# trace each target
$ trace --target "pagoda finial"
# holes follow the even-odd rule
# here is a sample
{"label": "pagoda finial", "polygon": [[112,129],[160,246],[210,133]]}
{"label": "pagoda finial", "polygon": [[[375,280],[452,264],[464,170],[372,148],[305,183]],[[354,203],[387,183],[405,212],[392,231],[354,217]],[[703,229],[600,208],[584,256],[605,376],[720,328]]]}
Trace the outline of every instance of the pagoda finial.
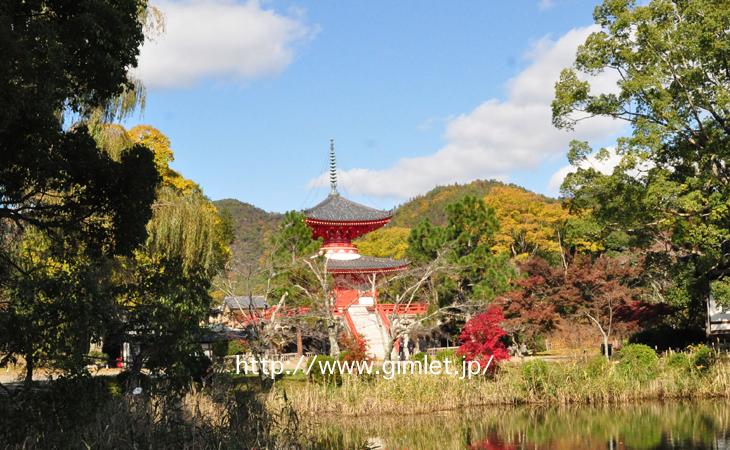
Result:
{"label": "pagoda finial", "polygon": [[336,161],[334,145],[334,140],[332,139],[330,140],[329,159],[329,174],[331,190],[331,194],[337,194],[337,176]]}

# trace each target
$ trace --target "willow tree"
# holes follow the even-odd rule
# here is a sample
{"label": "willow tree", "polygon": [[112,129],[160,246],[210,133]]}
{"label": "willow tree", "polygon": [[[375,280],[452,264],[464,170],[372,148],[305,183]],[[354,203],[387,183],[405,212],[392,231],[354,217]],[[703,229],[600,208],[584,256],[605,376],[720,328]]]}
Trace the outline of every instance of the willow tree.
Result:
{"label": "willow tree", "polygon": [[197,343],[201,330],[199,325],[207,319],[211,298],[209,294],[212,278],[222,269],[230,255],[228,245],[232,239],[230,228],[197,184],[168,167],[174,157],[169,138],[155,128],[147,125],[137,126],[128,131],[116,124],[100,124],[97,129],[97,139],[111,152],[125,145],[143,145],[153,151],[155,165],[162,178],[152,208],[152,216],[146,225],[146,240],[130,257],[120,259],[117,275],[118,314],[109,322],[110,334],[117,334],[135,344],[141,352],[133,358],[132,372],[137,373],[144,367],[170,375],[188,375],[200,362],[200,349]]}
{"label": "willow tree", "polygon": [[163,186],[158,194],[152,219],[147,226],[148,238],[144,246],[136,251],[133,259],[125,262],[126,279],[120,292],[121,326],[129,340],[139,346],[140,353],[133,358],[132,372],[138,372],[143,366],[153,370],[163,370],[166,375],[189,375],[200,362],[200,349],[197,343],[200,336],[200,325],[207,317],[211,300],[209,293],[212,278],[224,265],[229,253],[224,225],[211,202],[198,191],[183,193],[170,186]]}
{"label": "willow tree", "polygon": [[[600,29],[589,36],[577,53],[575,65],[561,72],[552,106],[554,125],[570,130],[577,121],[600,115],[628,122],[632,133],[617,141],[615,150],[622,160],[607,176],[585,166],[584,161],[595,151],[586,143],[574,142],[567,157],[578,169],[566,179],[561,189],[574,209],[590,210],[605,227],[624,230],[631,241],[631,245],[652,250],[655,259],[663,259],[675,265],[671,273],[689,273],[691,281],[686,285],[693,298],[690,318],[702,318],[703,301],[711,284],[730,276],[730,105],[730,0],[653,0],[639,6],[628,0],[607,0],[595,9],[594,18]],[[613,89],[599,93],[586,79],[586,75],[612,72],[618,81]],[[593,157],[606,158],[610,152],[603,148]]]}

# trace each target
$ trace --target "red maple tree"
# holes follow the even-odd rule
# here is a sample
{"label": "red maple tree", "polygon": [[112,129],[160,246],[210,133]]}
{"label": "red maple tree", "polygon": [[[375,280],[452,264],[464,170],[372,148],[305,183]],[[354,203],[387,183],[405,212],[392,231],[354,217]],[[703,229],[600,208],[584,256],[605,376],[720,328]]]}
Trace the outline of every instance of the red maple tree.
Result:
{"label": "red maple tree", "polygon": [[660,304],[653,304],[642,301],[641,275],[642,259],[632,260],[625,256],[610,257],[604,254],[594,258],[588,255],[577,255],[567,267],[552,267],[543,259],[534,257],[521,264],[520,268],[525,277],[514,282],[515,290],[504,295],[497,301],[505,310],[507,331],[529,342],[553,329],[558,318],[583,321],[594,327],[600,335],[605,349],[615,330],[634,330],[667,312],[668,308]]}
{"label": "red maple tree", "polygon": [[493,364],[499,361],[509,359],[509,354],[501,338],[507,334],[500,324],[505,320],[501,309],[496,306],[491,306],[485,311],[473,317],[465,324],[459,337],[461,344],[457,350],[457,354],[462,355],[468,361],[477,361],[482,365],[488,364],[491,358]]}
{"label": "red maple tree", "polygon": [[342,333],[340,336],[339,343],[343,359],[348,362],[363,361],[368,361],[371,359],[367,351],[367,345],[363,337],[358,334],[357,336],[353,336],[347,333]]}
{"label": "red maple tree", "polygon": [[539,337],[555,329],[558,317],[553,295],[565,282],[563,270],[552,267],[543,258],[533,257],[519,264],[519,269],[526,277],[512,281],[514,289],[495,300],[502,308],[506,319],[504,325],[506,331],[518,342],[527,344],[528,347],[534,348]]}

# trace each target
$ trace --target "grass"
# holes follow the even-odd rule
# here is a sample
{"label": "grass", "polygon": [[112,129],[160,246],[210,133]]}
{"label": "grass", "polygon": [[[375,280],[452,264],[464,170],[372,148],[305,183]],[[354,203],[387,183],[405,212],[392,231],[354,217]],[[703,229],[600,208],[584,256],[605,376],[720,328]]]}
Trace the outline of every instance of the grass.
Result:
{"label": "grass", "polygon": [[284,408],[276,412],[269,411],[260,401],[260,393],[241,384],[232,390],[230,384],[209,387],[205,390],[195,389],[182,395],[172,392],[138,395],[124,394],[114,377],[87,378],[83,379],[62,379],[41,385],[34,392],[19,391],[11,398],[0,398],[0,448],[15,449],[75,448],[84,449],[209,449],[232,448],[291,448],[300,444],[302,427],[290,409]]}
{"label": "grass", "polygon": [[[589,421],[605,416],[608,423],[617,403],[635,403],[642,400],[724,398],[730,397],[730,360],[719,360],[698,349],[688,354],[674,354],[659,358],[639,352],[611,364],[599,357],[570,362],[548,363],[540,360],[505,364],[492,378],[462,379],[457,376],[404,375],[393,378],[343,376],[341,385],[324,385],[301,376],[285,377],[269,385],[261,385],[256,377],[222,376],[205,389],[197,388],[183,395],[173,392],[137,395],[125,394],[117,377],[84,377],[75,380],[61,379],[45,384],[38,391],[17,393],[11,398],[0,398],[0,440],[5,448],[105,448],[128,449],[165,448],[211,449],[216,448],[356,448],[368,443],[369,436],[379,435],[388,423],[396,427],[388,437],[389,443],[405,439],[399,448],[420,448],[427,443],[436,443],[435,438],[426,439],[425,432],[407,434],[398,424],[407,419],[408,423],[453,414],[466,414],[466,408],[472,408],[474,425],[463,429],[459,439],[441,448],[460,448],[474,436],[483,435],[496,427],[509,436],[520,430],[504,420],[504,412],[520,410],[518,405],[538,405],[544,412],[554,408],[573,408],[573,404],[591,404],[575,410],[584,412],[582,420]],[[562,416],[547,414],[543,418],[558,426]],[[361,427],[383,422],[381,431]],[[525,409],[526,421],[532,420],[534,409]],[[513,405],[506,408],[477,408],[485,405]],[[357,420],[358,416],[368,416],[368,421]],[[452,413],[427,414],[447,410]],[[529,441],[540,441],[536,434]]]}
{"label": "grass", "polygon": [[461,379],[457,376],[441,375],[402,375],[390,380],[379,377],[343,376],[341,385],[337,386],[283,379],[276,384],[265,400],[269,408],[276,410],[283,407],[282,399],[286,397],[286,405],[301,416],[317,416],[322,415],[355,416],[386,414],[416,414],[455,410],[473,406],[535,404],[540,405],[597,404],[622,403],[647,400],[682,399],[730,397],[730,360],[719,361],[710,368],[694,368],[689,357],[679,361],[666,356],[661,358],[650,368],[627,367],[621,363],[608,363],[601,356],[570,362],[549,363],[544,361],[534,360],[520,364],[506,364],[491,378]]}

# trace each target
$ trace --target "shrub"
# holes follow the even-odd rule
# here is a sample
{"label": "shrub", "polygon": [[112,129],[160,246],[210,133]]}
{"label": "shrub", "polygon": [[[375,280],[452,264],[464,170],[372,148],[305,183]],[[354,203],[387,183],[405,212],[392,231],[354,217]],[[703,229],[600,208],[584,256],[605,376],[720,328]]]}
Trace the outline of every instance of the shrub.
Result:
{"label": "shrub", "polygon": [[219,340],[221,341],[216,341],[212,343],[212,353],[214,357],[220,358],[228,355],[229,347],[229,342],[224,340]]}
{"label": "shrub", "polygon": [[91,363],[96,364],[104,364],[108,362],[110,358],[106,353],[99,351],[93,350],[86,354]]}
{"label": "shrub", "polygon": [[655,351],[651,348],[642,344],[628,344],[621,349],[618,355],[619,361],[617,367],[620,373],[627,378],[635,379],[640,382],[646,382],[656,377],[658,366],[658,357]]}
{"label": "shrub", "polygon": [[345,333],[341,333],[339,341],[340,347],[342,351],[341,355],[341,359],[349,362],[358,361],[368,361],[371,359],[367,352],[367,345],[363,338],[359,335],[355,337]]}
{"label": "shrub", "polygon": [[248,343],[244,340],[233,340],[228,342],[228,346],[227,353],[230,356],[240,354],[244,354],[248,352],[249,348]]}
{"label": "shrub", "polygon": [[414,361],[418,361],[422,363],[423,364],[425,364],[426,359],[428,355],[424,352],[418,352],[418,353],[413,354],[411,359]]}
{"label": "shrub", "polygon": [[715,364],[717,360],[717,355],[712,349],[703,344],[692,346],[689,347],[691,364],[693,369],[702,374],[708,373]]}
{"label": "shrub", "polygon": [[434,360],[438,360],[444,362],[448,360],[453,365],[461,366],[464,360],[464,357],[458,353],[458,350],[450,349],[446,349],[440,350],[435,354]]}
{"label": "shrub", "polygon": [[676,349],[684,348],[691,344],[700,343],[706,339],[705,332],[703,329],[689,328],[675,328],[668,325],[659,325],[654,327],[648,328],[634,334],[628,339],[631,344],[635,343],[644,344],[661,351],[665,351],[671,348]]}
{"label": "shrub", "polygon": [[338,386],[342,384],[342,374],[337,370],[326,370],[328,369],[337,368],[338,359],[327,355],[316,355],[312,358],[316,359],[311,363],[311,370],[309,374],[309,379],[317,384],[331,386]]}
{"label": "shrub", "polygon": [[596,379],[604,377],[608,372],[609,368],[611,367],[609,361],[603,355],[592,357],[586,361],[585,368],[585,373],[588,379]]}
{"label": "shrub", "polygon": [[692,368],[692,363],[688,354],[683,352],[674,352],[666,357],[666,366],[672,369],[684,372],[690,372]]}

